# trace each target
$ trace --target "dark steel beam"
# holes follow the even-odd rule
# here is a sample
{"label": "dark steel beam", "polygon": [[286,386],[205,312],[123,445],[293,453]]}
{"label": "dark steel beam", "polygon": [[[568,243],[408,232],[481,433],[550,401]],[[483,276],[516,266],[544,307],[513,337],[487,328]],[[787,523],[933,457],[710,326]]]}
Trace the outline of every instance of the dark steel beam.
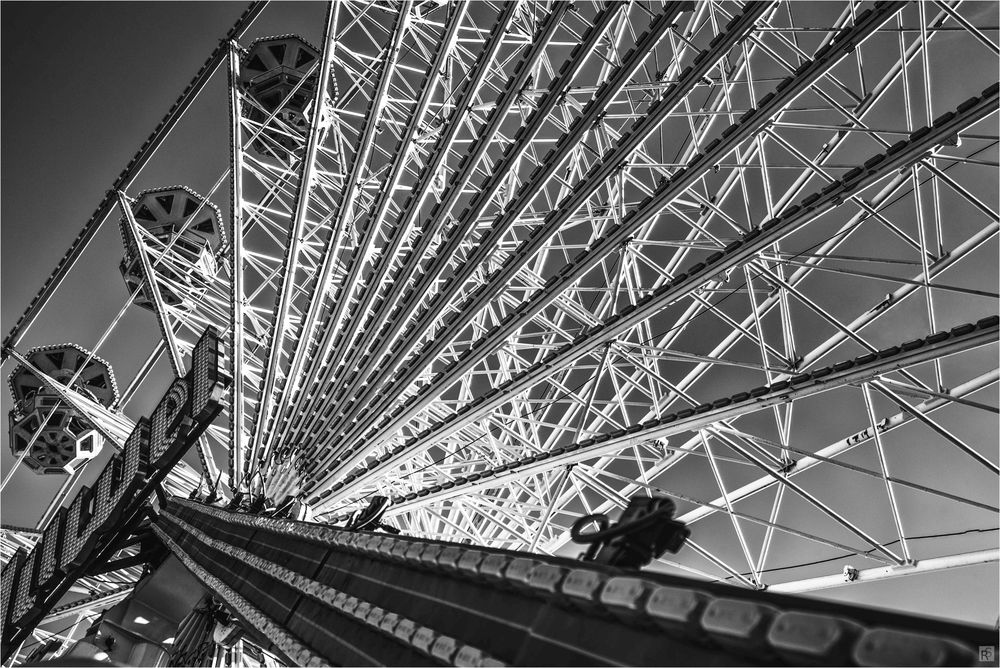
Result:
{"label": "dark steel beam", "polygon": [[[899,661],[899,642],[949,662],[972,663],[978,647],[995,642],[994,630],[827,601],[771,593],[657,573],[622,569],[578,560],[368,532],[348,532],[327,526],[234,513],[177,499],[163,510],[154,530],[188,569],[260,636],[269,639],[291,665],[707,665],[757,664],[865,665]],[[755,620],[749,632],[745,620]]]}

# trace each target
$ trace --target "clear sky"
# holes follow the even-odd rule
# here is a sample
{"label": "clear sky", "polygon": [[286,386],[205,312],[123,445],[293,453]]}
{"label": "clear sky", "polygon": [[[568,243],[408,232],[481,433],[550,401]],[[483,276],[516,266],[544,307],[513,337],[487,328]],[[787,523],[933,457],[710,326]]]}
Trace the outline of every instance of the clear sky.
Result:
{"label": "clear sky", "polygon": [[[128,3],[52,3],[4,1],[0,6],[2,25],[2,140],[0,144],[2,242],[2,330],[7,333],[119,173],[245,7],[242,2]],[[72,278],[25,340],[32,345],[73,341],[90,348],[127,294],[116,268],[121,250],[115,213]],[[997,598],[983,595],[1000,587],[997,564],[829,591],[823,597],[875,605],[891,600],[900,609],[993,625],[997,615]],[[203,192],[228,165],[224,77],[219,75],[191,111],[189,120],[174,134],[130,194],[148,187],[185,183]],[[3,523],[32,526],[63,479],[18,472],[2,496]],[[100,353],[128,378],[158,335],[150,313],[133,308],[122,325],[134,336],[117,338],[115,348]],[[317,43],[323,7],[320,3],[281,3],[280,17],[270,8],[250,36],[296,32]],[[132,418],[146,414],[165,387],[166,369],[159,368],[160,384],[149,382],[127,411]],[[3,428],[0,466],[5,476],[13,461]],[[5,414],[10,409],[10,397],[4,389],[0,406]],[[228,192],[212,199],[226,211]],[[2,368],[4,379],[14,366],[9,362]],[[982,401],[995,401],[995,390]]]}

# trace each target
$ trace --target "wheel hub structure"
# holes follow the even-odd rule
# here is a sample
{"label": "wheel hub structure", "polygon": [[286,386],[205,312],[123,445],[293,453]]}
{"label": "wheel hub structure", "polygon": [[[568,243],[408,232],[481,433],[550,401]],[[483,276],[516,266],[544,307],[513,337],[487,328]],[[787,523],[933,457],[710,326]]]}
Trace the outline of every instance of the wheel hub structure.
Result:
{"label": "wheel hub structure", "polygon": [[[72,273],[103,252],[127,259],[108,266],[107,317],[75,340],[108,361],[124,391],[117,405],[74,407],[111,439],[144,412],[134,399],[188,370],[192,348],[207,326],[224,334],[231,383],[225,411],[167,483],[184,496],[196,488],[296,500],[301,519],[342,525],[378,495],[389,499],[382,521],[411,536],[567,556],[586,549],[570,541],[570,528],[581,515],[618,513],[637,494],[669,497],[691,533],[683,548],[646,567],[749,588],[800,593],[906,575],[916,584],[930,572],[997,561],[997,379],[997,8],[973,2],[401,2],[311,4],[313,34],[290,34],[281,4],[259,9],[222,43],[161,124],[168,131],[205,116],[183,116],[199,92],[230,112],[199,132],[230,140],[215,156],[221,171],[174,186],[154,181],[165,130],[154,131],[5,341],[5,357],[53,342],[37,320],[73,291]],[[120,236],[96,233],[120,220]],[[879,605],[909,606],[889,593]]]}

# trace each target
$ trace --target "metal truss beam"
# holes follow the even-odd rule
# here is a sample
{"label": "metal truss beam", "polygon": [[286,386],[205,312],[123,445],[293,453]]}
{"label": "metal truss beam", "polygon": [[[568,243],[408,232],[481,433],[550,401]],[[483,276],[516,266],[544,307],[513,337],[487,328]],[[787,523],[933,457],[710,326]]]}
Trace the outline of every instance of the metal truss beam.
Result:
{"label": "metal truss beam", "polygon": [[248,466],[249,448],[248,435],[244,429],[246,379],[244,375],[246,340],[244,333],[245,312],[247,308],[243,270],[245,259],[243,240],[245,236],[243,174],[245,169],[243,155],[243,138],[239,89],[240,75],[240,56],[238,43],[230,40],[228,58],[229,125],[230,131],[230,232],[231,247],[228,254],[230,282],[230,319],[229,340],[233,380],[230,390],[229,422],[230,430],[230,442],[228,468],[230,483],[233,489],[240,489]]}
{"label": "metal truss beam", "polygon": [[[492,167],[490,180],[478,193],[473,203],[447,232],[447,240],[436,254],[441,257],[448,257],[456,250],[457,244],[468,235],[502,183],[506,181],[514,167],[548,118],[549,114],[562,99],[571,82],[587,61],[587,55],[592,53],[609,28],[625,7],[624,3],[616,2],[610,4],[602,10],[574,50],[583,56],[571,56],[566,62],[544,96],[515,136],[514,142],[505,150],[502,161]],[[449,185],[449,196],[433,212],[427,226],[432,229],[442,226],[468,183],[478,162],[475,157],[467,160],[467,165],[461,176]],[[392,281],[395,288],[381,303],[382,319],[376,318],[368,327],[373,331],[380,330],[390,307],[413,272],[407,272],[406,279],[401,276]],[[348,386],[347,397],[367,377],[380,353],[369,353],[365,359],[372,361],[350,375],[352,379]],[[479,141],[484,150],[507,114],[495,113],[496,119],[480,137]],[[401,312],[393,318],[393,322],[404,322],[419,304],[419,299],[412,299],[412,306],[406,306],[408,300],[404,300],[395,310]],[[421,287],[434,281],[439,272],[427,271],[408,292],[413,295],[421,295]],[[359,312],[367,313],[376,294],[375,290],[367,290],[359,307]],[[383,270],[398,250],[398,245],[393,245],[381,252]],[[334,359],[352,360],[361,351],[353,346],[350,352],[341,358],[342,349],[335,352]],[[342,342],[354,342],[357,328],[348,331]],[[421,256],[410,251],[407,265],[415,269],[413,261]],[[508,91],[520,94],[516,78],[513,85],[508,84]],[[497,110],[511,104],[514,100],[500,100]],[[381,284],[384,274],[380,272],[370,284]],[[402,239],[403,226],[398,225],[396,239]],[[368,341],[363,338],[355,343],[361,347],[367,346]],[[530,55],[542,52],[542,45],[538,44]],[[549,162],[550,169],[555,170],[559,159]],[[422,231],[422,239],[431,239],[432,235]],[[390,333],[383,338],[387,344],[392,337]],[[558,17],[553,17],[553,26],[558,26]],[[494,226],[491,233],[495,234],[498,227]],[[672,9],[666,13],[673,15]],[[522,71],[530,71],[530,66]],[[360,326],[360,320],[354,324]]]}
{"label": "metal truss beam", "polygon": [[[324,128],[321,118],[327,101],[327,84],[331,71],[336,39],[336,20],[339,14],[339,3],[330,2],[327,7],[319,77],[311,100],[312,116],[294,202],[294,212],[290,222],[288,241],[283,259],[278,299],[275,308],[275,315],[266,346],[263,380],[258,410],[255,415],[252,441],[257,449],[267,444],[272,409],[276,399],[276,386],[286,336],[298,341],[307,331],[302,323],[294,328],[289,317],[296,290],[302,287],[296,284],[306,233],[306,220],[316,176],[316,160]],[[312,284],[312,301],[322,294],[324,285],[313,279]],[[234,238],[234,244],[241,244],[241,239]],[[408,13],[408,6],[402,10]]]}
{"label": "metal truss beam", "polygon": [[[719,511],[725,505],[731,505],[781,483],[772,477],[766,475],[679,516],[679,520],[690,524],[706,518]],[[822,448],[814,453],[801,455],[787,475],[795,477],[874,438],[874,429],[869,426]],[[952,396],[958,398],[967,395],[996,383],[1000,380],[1000,370],[994,370],[953,388]],[[876,428],[884,434],[914,420],[910,413],[901,412],[882,420]],[[913,408],[923,413],[929,413],[949,405],[954,399],[950,397],[930,400]],[[697,445],[700,439],[698,434],[676,448],[678,453],[688,452]],[[672,464],[672,458],[668,458],[647,473],[647,477],[654,478]],[[570,539],[563,534],[543,547],[548,551],[554,551]],[[639,485],[629,485],[622,490],[622,494],[632,494],[642,491]],[[594,512],[609,512],[613,504],[606,503],[596,508]]]}
{"label": "metal truss beam", "polygon": [[[898,143],[887,153],[875,156],[868,161],[870,168],[858,170],[847,178],[803,199],[801,204],[785,210],[781,217],[772,219],[728,247],[699,263],[615,317],[578,336],[572,344],[561,349],[486,396],[460,419],[448,425],[447,432],[434,432],[434,438],[438,439],[485,415],[513,395],[521,392],[558,369],[566,367],[580,359],[594,348],[613,340],[664,306],[690,295],[714,276],[751,259],[758,253],[840,203],[846,196],[912,162],[933,146],[996,110],[997,92],[995,86],[977,99],[966,115],[956,114],[908,141]],[[572,263],[552,283],[551,290],[542,290],[522,307],[515,317],[508,317],[508,325],[501,325],[447,371],[425,386],[405,410],[400,410],[377,434],[390,433],[407,422],[435,396],[481,359],[484,351],[493,349],[554,299],[560,290],[594,265],[596,253],[586,252],[584,260]],[[648,219],[660,206],[651,200],[633,212],[633,219]],[[605,238],[623,237],[636,228],[624,224]],[[347,463],[347,467],[359,463],[356,457]],[[366,442],[377,442],[377,435]],[[429,444],[426,436],[420,445]]]}
{"label": "metal truss beam", "polygon": [[[161,294],[153,264],[150,260],[142,230],[137,223],[128,200],[124,192],[118,191],[118,205],[126,222],[126,226],[135,246],[142,265],[144,284],[149,291],[153,301],[155,314],[164,341],[175,377],[184,377],[186,370],[174,332],[168,319],[169,313]],[[211,479],[218,479],[219,471],[206,438],[202,436],[198,441],[197,450],[203,471]],[[190,224],[194,214],[186,222],[185,227]]]}
{"label": "metal truss beam", "polygon": [[[705,148],[705,152],[685,169],[660,185],[657,190],[598,241],[550,280],[543,289],[504,322],[486,335],[476,347],[429,384],[424,386],[404,412],[397,411],[395,418],[377,429],[375,439],[398,428],[430,400],[527,322],[563,290],[597,265],[604,256],[620,246],[638,229],[699,178],[740,142],[749,136],[847,54],[850,49],[888,19],[900,8],[900,4],[887,4],[847,30],[816,59],[805,64],[774,93],[763,99],[754,110],[724,132],[722,137]],[[639,304],[630,317],[618,320],[629,326],[605,328],[597,337],[578,337],[570,352],[577,359],[591,347],[610,340],[642,318],[638,317],[699,288],[706,279],[752,255],[742,253],[729,264],[732,254],[724,254],[724,267],[712,262],[709,270],[687,274],[684,287],[673,292],[670,299],[647,299]],[[544,234],[539,234],[534,241],[526,241],[491,278],[462,304],[462,311],[470,314],[479,310],[496,290],[513,276],[520,264],[536,252]],[[420,354],[425,359],[439,351],[450,340],[459,324],[437,335],[434,342]],[[412,360],[395,383],[405,386],[414,380],[425,364]],[[650,123],[643,127],[637,123],[632,132],[632,141],[642,139],[656,124]],[[668,110],[680,102],[680,97],[673,99],[669,90],[660,104],[660,110]],[[557,220],[568,216],[576,207],[562,206],[550,215]],[[749,30],[746,26],[734,26],[734,39]],[[388,402],[384,400],[370,412],[383,413]],[[555,220],[538,229],[552,229],[559,226]],[[647,112],[647,120],[659,115],[655,109]],[[357,436],[349,432],[343,437],[349,441]],[[728,40],[715,40],[720,45]],[[547,360],[545,367],[554,368]],[[462,317],[454,321],[462,324]]]}
{"label": "metal truss beam", "polygon": [[[409,121],[397,144],[398,149],[390,158],[390,164],[384,170],[388,175],[376,198],[376,202],[368,216],[364,240],[357,251],[350,256],[346,276],[341,279],[342,288],[338,299],[334,301],[326,323],[335,325],[340,323],[345,307],[356,313],[367,313],[378,290],[366,289],[358,296],[360,304],[347,304],[352,298],[351,289],[358,283],[367,260],[374,252],[379,254],[365,283],[373,286],[381,284],[386,257],[393,254],[405,237],[406,227],[397,222],[390,233],[389,251],[378,251],[374,247],[401,178],[416,135],[423,122],[423,118],[437,90],[439,79],[447,67],[447,60],[451,55],[467,11],[467,2],[461,2],[451,6],[451,13],[434,55],[422,79],[418,99],[409,117]],[[301,337],[288,379],[294,383],[306,361],[305,350],[310,346],[320,310],[325,300],[316,298],[310,306],[307,335]],[[332,252],[321,273],[321,284],[325,284],[333,273]],[[270,431],[270,439],[281,438],[283,442],[289,442],[289,435],[283,429]],[[350,322],[345,324],[340,336],[342,341],[349,340],[354,332]],[[295,412],[298,396],[289,396],[285,416]],[[342,351],[338,349],[333,352],[333,359],[338,359]],[[339,328],[335,326],[327,329],[332,332]],[[353,325],[361,325],[359,318]]]}
{"label": "metal truss beam", "polygon": [[[515,102],[536,63],[542,58],[559,25],[559,20],[568,9],[568,5],[557,4],[539,28],[530,45],[520,58],[496,105],[483,125],[477,132],[475,143],[469,150],[451,180],[434,217],[443,220],[457,202],[507,116],[508,111]],[[314,406],[323,393],[317,391],[313,403],[306,405],[292,424],[292,433],[289,440],[297,437],[313,423],[310,417],[318,413]],[[326,369],[321,372],[316,383],[317,388],[332,386],[337,367],[348,363],[348,359],[329,358],[325,361]],[[340,327],[338,318],[330,318],[327,326],[330,338]],[[421,258],[412,253],[407,260],[415,265]],[[509,2],[506,11],[512,14],[518,5]],[[433,236],[428,230],[422,236],[429,244]],[[379,341],[385,345],[389,343],[389,337],[383,336]],[[509,19],[501,18],[497,26],[509,23]],[[336,301],[342,311],[345,300],[340,299]],[[344,345],[348,343],[345,332],[340,338]],[[332,346],[339,342],[333,338],[327,345]],[[429,221],[427,227],[433,228],[433,221]],[[457,243],[458,234],[451,234]],[[397,286],[403,285],[403,281],[396,281]],[[393,323],[400,322],[393,316]],[[328,356],[324,351],[323,358]]]}
{"label": "metal truss beam", "polygon": [[[583,179],[499,270],[495,271],[459,306],[460,314],[451,316],[443,331],[436,335],[433,344],[421,351],[419,360],[411,360],[391,381],[393,385],[405,387],[420,374],[424,365],[420,360],[428,360],[440,352],[475,312],[479,310],[516,274],[522,263],[541,249],[549,235],[544,232],[556,230],[620,167],[622,163],[662,122],[730,48],[752,30],[754,24],[768,8],[768,3],[751,3],[747,8],[681,77],[633,126],[633,130],[602,157]],[[503,213],[491,226],[489,234],[479,241],[470,255],[416,323],[409,326],[409,336],[395,345],[405,350],[410,349],[428,325],[441,314],[463,284],[470,278],[506,231],[510,228],[565,157],[589,128],[611,97],[599,93],[568,134],[564,136]],[[647,40],[634,49],[632,59],[627,58],[607,92],[617,92],[625,83],[663,33],[656,31],[661,22],[674,19],[682,7],[678,6],[664,13],[648,34]],[[343,421],[347,422],[365,406],[370,397],[377,396],[383,384],[376,380],[354,400]],[[368,412],[380,413],[384,411],[384,403],[373,406]],[[342,440],[350,444],[354,434],[349,430]],[[384,378],[394,369],[386,369],[380,376]]]}
{"label": "metal truss beam", "polygon": [[[905,343],[808,373],[801,374],[765,387],[757,388],[702,404],[659,419],[654,419],[553,450],[539,453],[473,475],[461,483],[456,482],[447,489],[425,489],[394,501],[393,512],[400,512],[482,487],[492,486],[518,478],[537,474],[541,470],[577,463],[626,447],[631,443],[656,439],[707,427],[713,424],[831,390],[846,385],[861,382],[899,369],[996,342],[998,330],[997,317],[983,319],[979,325],[960,326],[951,332]],[[377,463],[310,499],[319,512],[349,496],[386,466]],[[494,480],[481,481],[498,475]]]}
{"label": "metal truss beam", "polygon": [[[503,42],[500,36],[506,33],[518,10],[518,2],[507,2],[503,7],[490,33],[493,39],[487,39],[468,76],[463,82],[440,138],[434,145],[418,178],[419,195],[407,199],[397,224],[399,231],[409,230],[430,191],[430,186],[444,165],[460,131],[466,123],[473,106],[474,99],[489,74]],[[467,181],[472,172],[470,165],[468,176],[460,177],[458,183],[449,185],[439,205],[442,215],[428,225],[428,229],[420,228],[416,241],[411,242],[411,249],[401,261],[402,267],[393,273],[394,279],[387,293],[377,309],[368,328],[379,332],[389,314],[388,306],[393,303],[418,267],[417,259],[421,258],[430,246],[436,235],[445,225],[444,215],[451,210],[461,192],[463,178]],[[399,250],[403,237],[398,234],[394,239],[394,245],[381,253],[379,272],[371,284],[380,284],[390,263]],[[342,337],[336,349],[325,357],[331,362],[352,358],[353,348],[345,355],[344,348],[354,333]],[[360,312],[368,312],[363,307]]]}

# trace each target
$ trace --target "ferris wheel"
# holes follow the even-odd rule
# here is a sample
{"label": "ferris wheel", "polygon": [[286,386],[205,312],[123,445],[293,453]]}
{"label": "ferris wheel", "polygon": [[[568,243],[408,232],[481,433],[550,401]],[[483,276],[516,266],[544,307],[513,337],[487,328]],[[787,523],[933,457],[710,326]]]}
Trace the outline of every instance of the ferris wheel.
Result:
{"label": "ferris wheel", "polygon": [[[129,404],[145,387],[188,372],[193,347],[208,326],[223,334],[231,383],[224,413],[165,482],[169,493],[294,499],[301,519],[340,524],[384,496],[384,523],[408,535],[552,554],[576,555],[571,529],[583,516],[614,515],[637,496],[668,497],[691,533],[681,550],[653,561],[649,568],[770,591],[803,592],[997,562],[998,428],[997,424],[998,38],[996,7],[970,2],[401,2],[317,4],[314,35],[287,32],[280,7],[250,6],[121,175],[3,343],[13,399],[9,447],[21,466],[4,476],[72,475],[101,446],[121,445],[142,409]],[[139,185],[199,94],[223,96],[229,113],[204,133],[229,137],[222,171],[205,180]],[[68,341],[33,322],[50,312],[100,245],[118,254],[97,339]],[[117,580],[93,583],[92,595],[121,591]]]}

